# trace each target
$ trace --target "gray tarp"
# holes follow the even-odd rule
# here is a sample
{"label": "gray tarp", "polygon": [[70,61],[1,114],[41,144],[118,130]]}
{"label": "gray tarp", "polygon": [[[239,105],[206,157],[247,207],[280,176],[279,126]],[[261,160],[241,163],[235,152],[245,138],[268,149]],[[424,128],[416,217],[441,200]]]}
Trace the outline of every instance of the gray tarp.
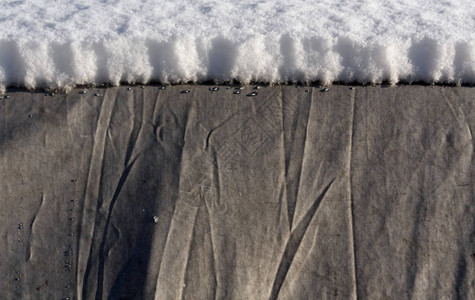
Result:
{"label": "gray tarp", "polygon": [[[333,86],[329,92],[288,86],[261,88],[255,97],[246,96],[253,88],[247,86],[239,96],[224,87],[213,93],[206,86],[174,86],[163,90],[153,87],[93,89],[85,95],[74,89],[69,95],[47,96],[43,93],[11,92],[8,99],[0,100],[0,260],[0,298],[58,299],[64,297],[83,299],[153,299],[321,299],[325,298],[398,299],[475,298],[475,192],[474,169],[475,89],[466,87],[401,86],[392,88]],[[179,93],[188,87],[192,92]]]}

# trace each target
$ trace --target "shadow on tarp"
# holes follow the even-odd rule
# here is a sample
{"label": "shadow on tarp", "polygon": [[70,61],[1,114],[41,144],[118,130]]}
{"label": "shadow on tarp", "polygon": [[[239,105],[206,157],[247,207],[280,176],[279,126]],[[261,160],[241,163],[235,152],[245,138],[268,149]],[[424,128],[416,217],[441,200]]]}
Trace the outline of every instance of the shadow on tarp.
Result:
{"label": "shadow on tarp", "polygon": [[473,130],[475,123],[475,101],[473,88],[411,85],[387,87],[333,85],[328,88],[284,86],[244,86],[241,94],[233,93],[238,86],[222,86],[216,91],[209,85],[169,86],[91,87],[72,90],[68,94],[15,90],[5,94],[11,96],[0,100],[0,179],[3,208],[0,212],[1,251],[7,259],[0,266],[0,288],[6,298],[157,299],[191,298],[318,299],[325,297],[360,298],[398,297],[405,294],[407,298],[474,297],[474,216]]}

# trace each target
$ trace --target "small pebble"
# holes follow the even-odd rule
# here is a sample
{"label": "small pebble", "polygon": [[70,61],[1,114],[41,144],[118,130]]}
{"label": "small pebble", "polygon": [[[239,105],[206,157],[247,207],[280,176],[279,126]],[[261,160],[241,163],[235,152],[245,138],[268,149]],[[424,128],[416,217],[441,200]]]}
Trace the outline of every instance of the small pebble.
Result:
{"label": "small pebble", "polygon": [[127,90],[130,91],[132,89],[129,87],[127,87]]}
{"label": "small pebble", "polygon": [[306,90],[304,91],[308,93],[311,91],[308,89]]}
{"label": "small pebble", "polygon": [[98,97],[102,97],[104,95],[97,93],[95,93],[94,96]]}
{"label": "small pebble", "polygon": [[87,91],[85,88],[84,90],[79,93],[82,94],[86,94],[87,92]]}
{"label": "small pebble", "polygon": [[350,87],[350,90],[354,90],[355,88],[354,87]]}
{"label": "small pebble", "polygon": [[153,222],[156,223],[158,222],[158,216],[153,216]]}
{"label": "small pebble", "polygon": [[214,92],[219,90],[219,87],[211,87],[213,88],[209,88],[209,92],[210,91]]}
{"label": "small pebble", "polygon": [[187,89],[180,92],[185,94],[187,93],[190,93],[190,89]]}
{"label": "small pebble", "polygon": [[161,90],[165,90],[167,88],[165,86],[161,86],[160,89]]}
{"label": "small pebble", "polygon": [[249,97],[253,97],[258,95],[258,93],[257,92],[253,92],[246,95]]}
{"label": "small pebble", "polygon": [[11,96],[8,95],[4,96],[4,99],[10,99],[10,97]]}
{"label": "small pebble", "polygon": [[322,90],[321,88],[321,92],[327,92],[330,90],[327,88],[323,88]]}
{"label": "small pebble", "polygon": [[242,92],[240,90],[236,90],[232,93],[235,94],[239,94]]}
{"label": "small pebble", "polygon": [[261,88],[261,87],[259,85],[254,88],[258,90]]}

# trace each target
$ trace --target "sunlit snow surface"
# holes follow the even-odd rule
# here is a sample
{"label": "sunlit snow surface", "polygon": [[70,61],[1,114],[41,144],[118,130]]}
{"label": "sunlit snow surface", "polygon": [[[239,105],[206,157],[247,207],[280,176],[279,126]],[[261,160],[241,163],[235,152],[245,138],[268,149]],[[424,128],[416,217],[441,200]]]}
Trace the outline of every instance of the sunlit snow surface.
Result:
{"label": "sunlit snow surface", "polygon": [[236,80],[245,83],[256,81],[276,83],[293,81],[330,83],[337,81],[367,83],[414,81],[459,83],[475,83],[475,0],[330,0],[316,1],[310,0],[262,1],[146,0],[99,1],[87,0],[25,0],[13,1],[1,0],[0,5],[0,87],[13,86],[62,88],[80,84],[133,82],[144,83],[155,81],[165,83]]}

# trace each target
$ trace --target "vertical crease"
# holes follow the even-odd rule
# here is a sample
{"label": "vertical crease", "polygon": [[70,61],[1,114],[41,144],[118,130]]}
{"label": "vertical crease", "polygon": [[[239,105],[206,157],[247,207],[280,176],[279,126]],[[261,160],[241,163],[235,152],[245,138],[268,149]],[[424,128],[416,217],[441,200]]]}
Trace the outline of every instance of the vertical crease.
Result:
{"label": "vertical crease", "polygon": [[[177,206],[176,202],[179,198],[178,195],[173,204],[171,216],[170,223],[167,234],[165,243],[163,247],[162,258],[158,267],[157,277],[155,283],[155,288],[154,299],[157,299],[157,289],[160,278],[160,272],[162,269],[162,264],[164,263],[163,256],[169,244],[170,240],[170,232],[172,229],[171,227],[174,219],[176,218],[177,210]],[[181,190],[180,181],[181,176],[183,172],[183,155],[185,144],[186,132],[189,125],[190,112],[191,108],[187,107],[186,117],[184,121],[183,132],[182,139],[183,143],[180,148],[178,153],[177,153],[179,157],[177,169],[178,171],[178,183],[177,190]],[[176,120],[178,119],[173,111],[169,111],[172,113]]]}
{"label": "vertical crease", "polygon": [[[286,217],[288,223],[287,226],[290,233],[292,225],[291,217],[289,215],[289,209],[288,198],[287,193],[288,193],[287,189],[288,181],[288,165],[286,157],[286,148],[284,118],[284,94],[282,90],[284,88],[280,86],[281,95],[280,97],[281,127],[280,129],[282,133],[282,156],[284,169],[283,170],[283,176],[284,182],[283,182],[279,192],[279,203],[278,212],[279,224],[280,222],[282,210],[282,206],[285,205],[287,209],[284,212],[288,214],[284,218]],[[285,201],[285,203],[282,202]]]}
{"label": "vertical crease", "polygon": [[[148,270],[144,290],[147,297],[145,298],[152,298],[157,292],[157,285],[160,268],[162,262],[161,255],[163,255],[164,245],[168,240],[171,222],[174,211],[174,205],[173,203],[172,213],[171,211],[170,216],[164,223],[167,229],[166,234],[164,238],[164,243],[157,244],[156,241],[160,239],[157,229],[153,231],[152,238]],[[162,107],[158,104],[162,97],[166,97],[166,93],[158,91],[155,95],[155,98],[153,106],[150,117],[151,117],[151,123],[154,129],[154,134],[156,134],[155,130],[158,125],[160,118],[160,110]],[[155,200],[153,211],[156,213],[159,206]],[[159,193],[159,188],[155,188],[155,198]],[[155,253],[162,253],[158,255],[159,259],[153,259]],[[158,215],[162,216],[160,213]],[[170,200],[171,202],[174,200]]]}
{"label": "vertical crease", "polygon": [[194,247],[191,246],[194,244],[194,237],[197,225],[199,208],[197,208],[195,212],[195,214],[193,222],[193,227],[192,227],[188,245],[186,253],[187,253],[186,261],[185,265],[183,269],[183,274],[181,278],[181,286],[179,299],[185,299],[184,294],[184,293],[186,286],[186,281],[185,283],[186,278],[186,274],[190,263],[191,253],[191,252]]}
{"label": "vertical crease", "polygon": [[[313,87],[311,92],[310,99],[310,104],[308,107],[307,122],[305,128],[305,138],[304,142],[303,149],[298,176],[298,180],[297,185],[298,183],[297,191],[295,196],[295,200],[296,206],[295,204],[294,220],[295,218],[295,212],[297,212],[297,205],[301,188],[302,179],[302,174],[304,166],[305,156],[306,151],[307,147],[307,142],[309,138],[309,134],[310,114],[311,113],[314,100],[314,98]],[[290,224],[290,232],[292,232],[293,226],[293,221],[292,219],[292,224]]]}
{"label": "vertical crease", "polygon": [[[109,96],[105,95],[101,107],[99,116],[97,120],[95,133],[93,139],[93,145],[86,183],[84,205],[82,210],[80,236],[78,243],[78,258],[77,281],[77,293],[78,299],[83,299],[83,293],[87,289],[85,283],[88,275],[87,272],[89,259],[92,249],[92,240],[96,229],[94,221],[99,204],[98,202],[94,209],[93,201],[99,202],[100,195],[100,188],[102,180],[102,172],[107,134],[107,131],[109,127],[116,98],[115,95],[111,101]],[[88,231],[86,228],[92,224],[93,228],[85,239],[83,234]],[[106,126],[102,126],[102,123],[106,123]],[[88,212],[88,208],[94,211]],[[108,102],[112,101],[112,105]],[[85,253],[88,253],[85,258]]]}
{"label": "vertical crease", "polygon": [[111,220],[114,207],[122,189],[135,162],[136,161],[132,161],[125,169],[122,174],[116,186],[114,194],[107,210],[106,220],[103,232],[102,239],[99,249],[99,254],[98,258],[99,262],[98,273],[98,280],[97,282],[98,286],[96,292],[96,299],[102,299],[104,293],[103,288],[104,284],[105,260],[106,256],[109,256],[106,253],[106,244],[108,236],[109,228]]}
{"label": "vertical crease", "polygon": [[350,98],[351,104],[351,115],[350,128],[349,132],[350,134],[349,141],[348,174],[348,193],[350,208],[350,212],[349,216],[350,220],[349,224],[351,233],[351,241],[352,257],[354,288],[353,292],[355,296],[355,299],[359,299],[358,292],[357,264],[356,258],[355,227],[354,208],[354,204],[352,192],[352,171],[353,149],[355,124],[355,105],[356,91],[352,90]]}
{"label": "vertical crease", "polygon": [[208,222],[210,239],[211,246],[212,252],[212,256],[213,260],[212,261],[214,277],[215,281],[214,283],[215,285],[213,290],[214,294],[214,299],[217,299],[218,281],[218,277],[216,265],[217,262],[215,252],[215,247],[213,239],[213,232],[211,218],[210,210],[206,201],[204,206],[206,210]]}

